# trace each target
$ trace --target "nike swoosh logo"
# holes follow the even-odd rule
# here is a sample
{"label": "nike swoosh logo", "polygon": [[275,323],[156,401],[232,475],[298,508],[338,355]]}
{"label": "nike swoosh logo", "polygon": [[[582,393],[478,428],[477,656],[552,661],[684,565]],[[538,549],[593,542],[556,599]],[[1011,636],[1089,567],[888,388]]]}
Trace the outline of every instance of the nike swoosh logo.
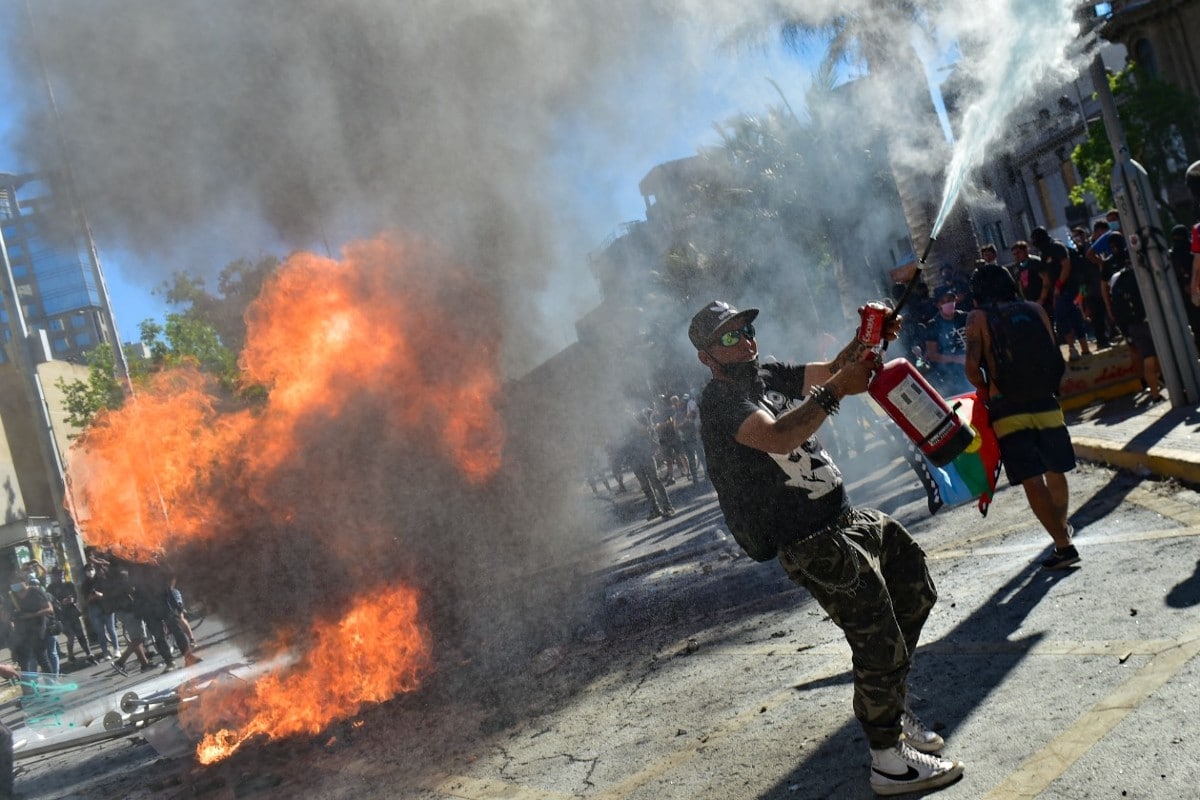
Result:
{"label": "nike swoosh logo", "polygon": [[872,771],[887,779],[898,781],[911,781],[919,777],[920,773],[913,767],[909,766],[906,772],[902,774],[893,774],[872,767]]}

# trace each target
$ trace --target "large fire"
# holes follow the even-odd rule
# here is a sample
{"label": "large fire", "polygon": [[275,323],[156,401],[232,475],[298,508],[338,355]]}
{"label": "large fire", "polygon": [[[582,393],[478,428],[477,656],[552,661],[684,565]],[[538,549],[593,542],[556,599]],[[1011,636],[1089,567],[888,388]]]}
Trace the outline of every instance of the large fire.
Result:
{"label": "large fire", "polygon": [[[435,516],[416,531],[403,530],[417,515],[407,504],[440,507],[427,498],[486,484],[499,468],[504,435],[497,410],[497,310],[489,293],[459,267],[427,247],[385,236],[348,246],[341,261],[300,252],[281,265],[247,313],[247,343],[239,361],[246,383],[266,387],[265,400],[241,400],[194,368],[179,368],[157,374],[123,408],[102,417],[73,448],[69,463],[70,501],[88,544],[134,558],[163,557],[179,574],[186,591],[218,598],[233,622],[247,622],[291,653],[290,666],[257,683],[246,697],[228,698],[198,714],[209,734],[197,755],[206,762],[225,756],[251,736],[275,737],[318,732],[327,724],[414,687],[431,660],[414,589],[396,582],[414,558],[404,543],[423,544],[454,523]],[[235,725],[218,733],[211,725]]]}
{"label": "large fire", "polygon": [[[225,697],[202,694],[198,707],[189,707],[183,723],[195,724],[191,717],[198,718],[200,728],[209,728],[221,722],[221,716],[241,716],[234,729],[223,728],[206,735],[196,750],[199,762],[207,764],[225,758],[247,740],[258,735],[273,739],[299,734],[317,734],[333,719],[352,716],[367,705],[387,700],[397,694],[416,688],[429,655],[426,637],[417,622],[416,595],[402,587],[375,597],[361,597],[347,615],[335,622],[317,624],[312,632],[314,643],[299,662],[283,675],[269,674],[244,691]],[[285,652],[289,649],[284,635],[276,649]]]}

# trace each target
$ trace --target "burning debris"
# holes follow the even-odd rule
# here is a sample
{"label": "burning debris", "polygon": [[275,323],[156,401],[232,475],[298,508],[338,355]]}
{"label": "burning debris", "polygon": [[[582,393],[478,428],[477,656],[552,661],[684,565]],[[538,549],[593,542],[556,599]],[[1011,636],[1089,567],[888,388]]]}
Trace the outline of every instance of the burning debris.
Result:
{"label": "burning debris", "polygon": [[[500,414],[493,301],[487,291],[432,248],[385,236],[348,247],[342,262],[298,253],[283,265],[248,312],[248,343],[241,359],[245,377],[267,389],[264,401],[239,401],[191,368],[163,372],[121,410],[107,414],[74,447],[70,461],[71,495],[90,544],[129,558],[155,558],[171,566],[181,586],[248,635],[266,659],[291,655],[291,663],[240,691],[207,692],[183,715],[183,725],[206,734],[198,755],[203,762],[223,758],[253,736],[272,738],[318,733],[328,724],[417,687],[436,662],[431,630],[451,641],[464,629],[494,575],[505,575],[504,560],[522,561],[522,544],[507,532],[519,524],[509,482],[498,479],[506,434]],[[492,602],[486,613],[495,636],[505,625],[504,602]]]}

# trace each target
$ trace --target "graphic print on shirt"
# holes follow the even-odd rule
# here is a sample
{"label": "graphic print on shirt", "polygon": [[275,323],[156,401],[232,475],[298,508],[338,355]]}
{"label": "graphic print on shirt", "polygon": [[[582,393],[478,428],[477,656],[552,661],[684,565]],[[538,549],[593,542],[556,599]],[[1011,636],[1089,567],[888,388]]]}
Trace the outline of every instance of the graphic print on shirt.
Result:
{"label": "graphic print on shirt", "polygon": [[[821,446],[816,437],[812,436],[798,448],[787,454],[769,454],[787,476],[786,485],[804,490],[810,499],[817,500],[842,485],[842,476],[829,455]],[[786,396],[777,391],[768,390],[761,403],[762,407],[776,418],[790,409],[799,405],[800,401]]]}

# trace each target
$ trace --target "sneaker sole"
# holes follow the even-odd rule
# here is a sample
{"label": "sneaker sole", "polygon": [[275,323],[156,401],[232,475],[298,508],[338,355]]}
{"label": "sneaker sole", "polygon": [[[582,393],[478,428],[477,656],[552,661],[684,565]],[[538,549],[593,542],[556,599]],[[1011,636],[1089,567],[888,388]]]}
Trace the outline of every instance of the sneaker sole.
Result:
{"label": "sneaker sole", "polygon": [[1051,571],[1066,569],[1079,563],[1081,558],[1077,556],[1070,559],[1066,559],[1058,562],[1050,563],[1043,562],[1042,567],[1043,569]]}
{"label": "sneaker sole", "polygon": [[900,738],[912,748],[922,753],[931,754],[937,753],[944,749],[945,745],[945,740],[940,738],[935,741],[926,743],[915,740],[908,737],[902,733]]}
{"label": "sneaker sole", "polygon": [[946,771],[923,779],[905,782],[894,782],[883,784],[871,783],[871,789],[878,796],[892,796],[911,793],[944,787],[960,779],[964,771],[964,764],[956,760],[953,767]]}

